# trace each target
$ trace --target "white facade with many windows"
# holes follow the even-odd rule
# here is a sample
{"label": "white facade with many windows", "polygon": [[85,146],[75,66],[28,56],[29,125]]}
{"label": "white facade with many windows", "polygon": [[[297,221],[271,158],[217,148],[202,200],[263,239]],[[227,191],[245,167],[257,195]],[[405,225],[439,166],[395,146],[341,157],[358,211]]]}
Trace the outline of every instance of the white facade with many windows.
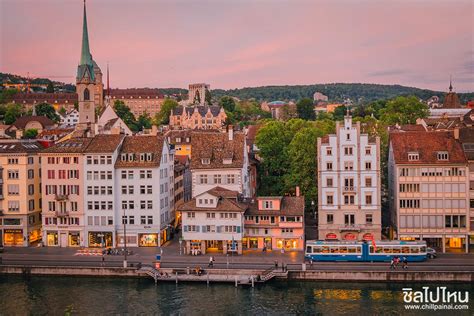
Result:
{"label": "white facade with many windows", "polygon": [[381,236],[380,157],[380,139],[370,137],[366,134],[361,133],[360,123],[352,124],[352,117],[348,114],[344,119],[344,124],[336,123],[336,135],[332,134],[322,138],[318,138],[317,148],[318,152],[318,199],[319,239],[348,240],[369,240],[373,238],[379,240]]}

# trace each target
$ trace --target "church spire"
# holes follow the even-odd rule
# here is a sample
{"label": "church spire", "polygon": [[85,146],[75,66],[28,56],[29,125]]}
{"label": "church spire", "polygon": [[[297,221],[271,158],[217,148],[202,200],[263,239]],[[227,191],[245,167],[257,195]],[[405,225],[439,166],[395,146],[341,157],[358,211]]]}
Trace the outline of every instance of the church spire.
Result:
{"label": "church spire", "polygon": [[107,94],[110,98],[110,93],[109,78],[109,63],[107,63]]}
{"label": "church spire", "polygon": [[80,65],[93,65],[92,58],[89,47],[88,31],[87,26],[86,4],[85,0],[84,1],[83,24],[82,45],[82,46],[80,62]]}
{"label": "church spire", "polygon": [[452,76],[450,76],[450,79],[449,92],[452,92],[453,87],[452,86]]}

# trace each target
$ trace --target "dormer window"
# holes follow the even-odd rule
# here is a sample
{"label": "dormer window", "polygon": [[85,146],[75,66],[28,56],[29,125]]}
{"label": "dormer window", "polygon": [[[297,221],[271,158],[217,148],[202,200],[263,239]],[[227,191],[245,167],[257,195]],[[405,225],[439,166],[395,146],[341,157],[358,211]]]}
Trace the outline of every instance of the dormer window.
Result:
{"label": "dormer window", "polygon": [[409,152],[408,155],[408,160],[411,161],[419,161],[419,153],[417,152]]}
{"label": "dormer window", "polygon": [[232,158],[224,158],[223,160],[223,164],[229,165],[227,164],[232,164]]}
{"label": "dormer window", "polygon": [[268,201],[263,201],[263,208],[266,209],[273,209],[273,201],[269,201],[267,200]]}
{"label": "dormer window", "polygon": [[134,154],[130,153],[129,155],[128,153],[128,160],[130,161],[134,161]]}
{"label": "dormer window", "polygon": [[121,160],[123,161],[127,161],[127,154],[121,154]]}
{"label": "dormer window", "polygon": [[179,137],[176,138],[176,143],[180,143],[181,142],[181,138]]}
{"label": "dormer window", "polygon": [[441,151],[437,153],[437,159],[443,161],[447,161],[449,158],[448,152],[444,151]]}
{"label": "dormer window", "polygon": [[146,156],[146,160],[148,161],[152,161],[153,157],[153,154],[151,153],[147,153]]}
{"label": "dormer window", "polygon": [[146,161],[145,156],[146,155],[142,153],[141,155],[140,153],[140,160],[142,161]]}
{"label": "dormer window", "polygon": [[202,158],[201,160],[203,165],[209,165],[210,163],[210,158]]}

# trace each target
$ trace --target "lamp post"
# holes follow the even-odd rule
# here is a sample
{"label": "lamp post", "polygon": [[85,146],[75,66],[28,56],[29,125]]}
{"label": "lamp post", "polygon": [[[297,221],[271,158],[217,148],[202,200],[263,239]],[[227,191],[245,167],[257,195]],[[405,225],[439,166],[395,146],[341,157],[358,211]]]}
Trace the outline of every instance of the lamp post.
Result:
{"label": "lamp post", "polygon": [[126,268],[127,268],[127,252],[126,235],[126,221],[125,209],[123,209],[123,220],[122,218],[123,223],[123,227],[124,235],[123,234],[124,242],[124,256],[123,267]]}
{"label": "lamp post", "polygon": [[182,243],[183,241],[181,235],[179,238],[179,254],[182,255]]}
{"label": "lamp post", "polygon": [[312,200],[311,203],[311,207],[313,214],[314,218],[316,219],[315,204],[314,200]]}

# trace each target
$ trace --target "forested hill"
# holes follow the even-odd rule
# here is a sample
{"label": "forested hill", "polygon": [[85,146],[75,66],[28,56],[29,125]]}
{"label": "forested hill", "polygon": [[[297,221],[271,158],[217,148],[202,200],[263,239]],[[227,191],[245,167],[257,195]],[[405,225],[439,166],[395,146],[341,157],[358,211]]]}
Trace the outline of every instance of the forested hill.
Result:
{"label": "forested hill", "polygon": [[[270,101],[279,100],[298,100],[304,98],[312,98],[315,91],[320,92],[328,96],[331,102],[340,102],[348,98],[355,102],[373,101],[379,99],[390,99],[399,96],[414,95],[425,100],[436,94],[443,99],[445,92],[441,91],[435,91],[397,85],[363,84],[359,83],[332,83],[330,84],[301,85],[285,86],[275,86],[253,87],[226,90],[216,89],[212,90],[213,97],[219,97],[225,95],[233,96],[242,99],[247,99],[254,98],[259,101],[266,100]],[[458,93],[463,105],[469,100],[474,100],[474,92],[470,93]]]}

